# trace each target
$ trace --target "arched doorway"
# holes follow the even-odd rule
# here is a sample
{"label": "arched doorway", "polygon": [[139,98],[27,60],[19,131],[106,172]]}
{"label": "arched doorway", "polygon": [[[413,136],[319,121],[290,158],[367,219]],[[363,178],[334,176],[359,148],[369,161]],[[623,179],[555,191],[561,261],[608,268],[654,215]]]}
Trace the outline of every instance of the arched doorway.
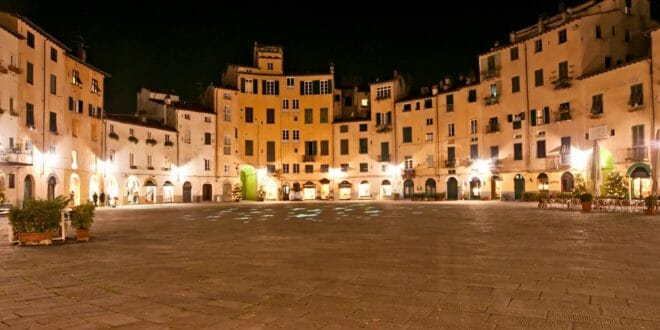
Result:
{"label": "arched doorway", "polygon": [[326,200],[330,198],[330,180],[326,178],[324,178],[320,180],[321,188],[321,199]]}
{"label": "arched doorway", "polygon": [[537,176],[537,180],[538,188],[539,192],[543,192],[547,193],[549,190],[549,179],[547,174],[545,173],[541,173]]}
{"label": "arched doorway", "polygon": [[338,186],[339,190],[339,199],[342,200],[350,200],[351,198],[351,194],[352,186],[350,182],[346,181],[342,181]]}
{"label": "arched doorway", "polygon": [[520,174],[516,174],[514,178],[514,196],[515,200],[519,200],[522,198],[522,194],[525,190],[525,181],[524,177]]}
{"label": "arched doorway", "polygon": [[47,195],[48,200],[54,200],[55,198],[55,190],[57,182],[54,176],[50,176],[48,180],[48,184]]}
{"label": "arched doorway", "polygon": [[222,199],[224,202],[231,201],[232,199],[232,186],[230,182],[226,181],[223,184],[223,195]]}
{"label": "arched doorway", "polygon": [[257,174],[255,169],[251,166],[244,166],[240,172],[240,178],[242,185],[242,190],[244,199],[249,200],[257,200]]}
{"label": "arched doorway", "polygon": [[306,182],[303,186],[303,199],[306,200],[312,200],[316,199],[316,188],[314,183],[312,182]]}
{"label": "arched doorway", "polygon": [[449,200],[457,200],[458,198],[458,182],[456,178],[450,177],[447,181],[447,194],[446,198]]}
{"label": "arched doorway", "polygon": [[475,177],[474,176],[470,182],[470,199],[473,200],[480,200],[481,198],[481,182],[479,178]]}
{"label": "arched doorway", "polygon": [[290,195],[290,200],[303,200],[303,195],[300,183],[296,182],[294,182],[292,191]]}
{"label": "arched doorway", "polygon": [[430,195],[435,195],[436,193],[436,183],[434,179],[430,178],[426,180],[425,185],[425,194]]}
{"label": "arched doorway", "polygon": [[403,197],[405,199],[412,199],[414,192],[414,183],[412,179],[408,179],[404,181],[403,194],[404,192]]}
{"label": "arched doorway", "polygon": [[202,185],[202,199],[204,202],[208,202],[213,200],[212,185],[213,184],[207,183],[206,183]]}
{"label": "arched doorway", "polygon": [[130,176],[127,180],[126,186],[127,202],[129,204],[138,204],[139,202],[139,190],[140,186],[138,181],[136,177],[134,176]]}
{"label": "arched doorway", "polygon": [[188,203],[192,202],[192,186],[190,182],[186,181],[183,185],[183,201],[184,203]]}
{"label": "arched doorway", "polygon": [[289,200],[289,195],[291,191],[290,185],[288,183],[284,183],[283,185],[282,183],[282,200]]}
{"label": "arched doorway", "polygon": [[574,179],[573,175],[569,172],[564,172],[561,177],[561,192],[572,192],[574,187]]}
{"label": "arched doorway", "polygon": [[370,199],[371,197],[370,189],[370,185],[368,181],[364,180],[360,184],[358,188],[358,198],[361,199]]}
{"label": "arched doorway", "polygon": [[501,195],[502,186],[502,182],[501,178],[497,175],[493,175],[491,178],[491,200],[493,200],[500,199]]}
{"label": "arched doorway", "polygon": [[90,178],[88,196],[88,200],[94,201],[93,197],[95,193],[97,197],[97,202],[100,194],[100,186],[98,178],[96,175],[92,175]]}
{"label": "arched doorway", "polygon": [[391,197],[392,193],[392,186],[389,180],[383,180],[381,184],[381,188],[380,195],[381,193],[381,198],[386,198]]}
{"label": "arched doorway", "polygon": [[145,202],[148,203],[156,203],[157,189],[157,185],[155,181],[155,180],[150,178],[146,180],[144,184],[145,188]]}
{"label": "arched doorway", "polygon": [[636,166],[628,171],[631,179],[630,182],[631,198],[638,199],[644,198],[644,197],[649,195],[651,191],[651,171],[649,166],[645,164],[642,166]]}
{"label": "arched doorway", "polygon": [[80,205],[81,202],[80,197],[81,193],[80,192],[80,179],[78,175],[73,173],[70,177],[69,192],[70,192],[69,196],[73,205]]}
{"label": "arched doorway", "polygon": [[24,180],[24,200],[27,200],[34,199],[34,180],[32,176],[31,175],[27,175]]}
{"label": "arched doorway", "polygon": [[119,194],[119,186],[116,179],[114,177],[110,177],[109,182],[108,197],[108,201],[110,205],[115,206],[118,204]]}
{"label": "arched doorway", "polygon": [[166,181],[163,185],[163,203],[170,203],[174,202],[174,186],[170,181]]}

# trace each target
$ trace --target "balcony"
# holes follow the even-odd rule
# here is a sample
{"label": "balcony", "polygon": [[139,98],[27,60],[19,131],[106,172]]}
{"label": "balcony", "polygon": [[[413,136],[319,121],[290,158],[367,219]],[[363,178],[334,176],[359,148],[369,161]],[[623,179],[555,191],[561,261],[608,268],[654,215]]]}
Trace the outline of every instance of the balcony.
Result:
{"label": "balcony", "polygon": [[15,165],[21,165],[26,166],[33,164],[32,150],[22,150],[16,147],[13,148],[6,148],[0,151],[0,164]]}
{"label": "balcony", "polygon": [[456,160],[454,159],[447,159],[449,160],[445,160],[444,167],[447,168],[455,168],[456,166]]}
{"label": "balcony", "polygon": [[486,124],[486,128],[485,133],[487,134],[496,133],[500,132],[499,123],[491,123],[487,125]]}
{"label": "balcony", "polygon": [[391,124],[389,123],[384,123],[386,124],[382,124],[376,125],[376,131],[380,133],[381,132],[386,132],[390,130],[391,130]]}
{"label": "balcony", "polygon": [[627,153],[626,160],[635,161],[643,161],[647,159],[648,159],[648,150],[646,146],[634,146],[636,147],[627,148]]}
{"label": "balcony", "polygon": [[497,95],[491,95],[484,98],[484,102],[486,106],[497,104],[499,103],[499,96]]}
{"label": "balcony", "polygon": [[11,64],[8,67],[9,71],[11,71],[17,74],[21,74],[22,72],[22,71],[18,66]]}
{"label": "balcony", "polygon": [[132,165],[131,164],[130,169],[138,169],[138,166],[134,165]]}
{"label": "balcony", "polygon": [[488,80],[498,78],[500,75],[500,67],[490,67],[492,68],[487,68],[487,69],[481,72],[482,80]]}
{"label": "balcony", "polygon": [[416,174],[415,169],[403,169],[402,172],[402,178],[405,179],[410,179],[414,178]]}
{"label": "balcony", "polygon": [[490,166],[491,173],[492,172],[498,172],[501,168],[502,167],[501,160],[497,159],[491,159]]}
{"label": "balcony", "polygon": [[555,170],[566,169],[570,168],[570,152],[561,152],[558,154],[552,155],[548,155],[545,159],[546,170]]}
{"label": "balcony", "polygon": [[7,74],[9,72],[7,67],[3,66],[5,65],[0,64],[0,73]]}
{"label": "balcony", "polygon": [[313,155],[304,155],[302,156],[303,160],[301,161],[306,162],[315,162],[315,156]]}
{"label": "balcony", "polygon": [[19,115],[18,111],[14,109],[10,109],[10,115],[15,116],[19,116]]}
{"label": "balcony", "polygon": [[460,165],[465,167],[469,167],[470,166],[474,163],[476,159],[473,159],[469,157],[466,158],[462,160]]}
{"label": "balcony", "polygon": [[171,171],[171,167],[162,167],[161,170],[164,171]]}
{"label": "balcony", "polygon": [[156,169],[152,166],[148,166],[147,169],[149,170],[153,170]]}
{"label": "balcony", "polygon": [[561,77],[556,80],[552,81],[555,90],[560,89],[568,88],[571,87],[571,79],[573,78],[567,77]]}
{"label": "balcony", "polygon": [[557,122],[562,121],[571,120],[572,118],[570,110],[559,110],[555,115],[555,121]]}
{"label": "balcony", "polygon": [[381,162],[387,162],[391,160],[391,158],[389,154],[384,154],[386,155],[378,155],[378,161]]}

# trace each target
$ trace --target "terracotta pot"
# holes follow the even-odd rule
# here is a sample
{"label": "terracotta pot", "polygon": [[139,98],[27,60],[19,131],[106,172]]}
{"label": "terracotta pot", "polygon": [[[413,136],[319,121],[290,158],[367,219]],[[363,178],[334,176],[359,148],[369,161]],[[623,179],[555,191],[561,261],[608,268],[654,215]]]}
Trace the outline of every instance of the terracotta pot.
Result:
{"label": "terracotta pot", "polygon": [[587,212],[591,211],[592,203],[593,202],[583,202],[581,203],[582,207],[582,211]]}
{"label": "terracotta pot", "polygon": [[648,208],[646,209],[645,210],[645,215],[655,215],[656,213],[656,209],[654,208]]}
{"label": "terracotta pot", "polygon": [[52,245],[52,232],[29,232],[23,233],[19,233],[19,239],[20,245]]}
{"label": "terracotta pot", "polygon": [[76,241],[81,242],[85,242],[89,241],[90,238],[89,229],[77,229],[76,232]]}

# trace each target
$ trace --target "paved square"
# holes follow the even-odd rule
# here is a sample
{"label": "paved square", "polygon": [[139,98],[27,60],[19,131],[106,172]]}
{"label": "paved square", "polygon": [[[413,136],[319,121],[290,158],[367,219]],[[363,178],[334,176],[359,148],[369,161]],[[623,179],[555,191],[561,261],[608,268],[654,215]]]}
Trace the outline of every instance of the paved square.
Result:
{"label": "paved square", "polygon": [[422,202],[320,203],[244,203],[183,205],[99,210],[89,243],[69,243],[48,247],[20,247],[0,244],[0,328],[102,328],[109,327],[146,328],[389,328],[660,328],[660,217],[539,210],[532,204],[487,202],[439,203]]}

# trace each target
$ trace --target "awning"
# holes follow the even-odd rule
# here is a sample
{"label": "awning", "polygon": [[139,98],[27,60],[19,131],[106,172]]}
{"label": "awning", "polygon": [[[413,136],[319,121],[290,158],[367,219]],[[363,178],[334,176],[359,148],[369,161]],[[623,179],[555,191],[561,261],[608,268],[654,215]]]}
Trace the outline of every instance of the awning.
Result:
{"label": "awning", "polygon": [[153,181],[149,180],[150,181],[146,181],[145,184],[146,187],[156,187],[156,185]]}
{"label": "awning", "polygon": [[329,184],[330,182],[330,180],[326,178],[324,178],[320,180],[320,183],[323,184]]}
{"label": "awning", "polygon": [[166,181],[164,184],[164,186],[174,186],[170,181]]}
{"label": "awning", "polygon": [[629,176],[630,177],[637,168],[640,168],[647,172],[648,176],[636,176],[639,177],[650,177],[652,172],[649,164],[638,162],[633,164],[628,168],[627,172],[627,176]]}
{"label": "awning", "polygon": [[339,185],[338,184],[339,188],[351,188],[351,186],[352,186],[350,182],[346,181],[342,181]]}
{"label": "awning", "polygon": [[305,188],[314,188],[315,186],[316,185],[312,182],[306,182],[304,185]]}

